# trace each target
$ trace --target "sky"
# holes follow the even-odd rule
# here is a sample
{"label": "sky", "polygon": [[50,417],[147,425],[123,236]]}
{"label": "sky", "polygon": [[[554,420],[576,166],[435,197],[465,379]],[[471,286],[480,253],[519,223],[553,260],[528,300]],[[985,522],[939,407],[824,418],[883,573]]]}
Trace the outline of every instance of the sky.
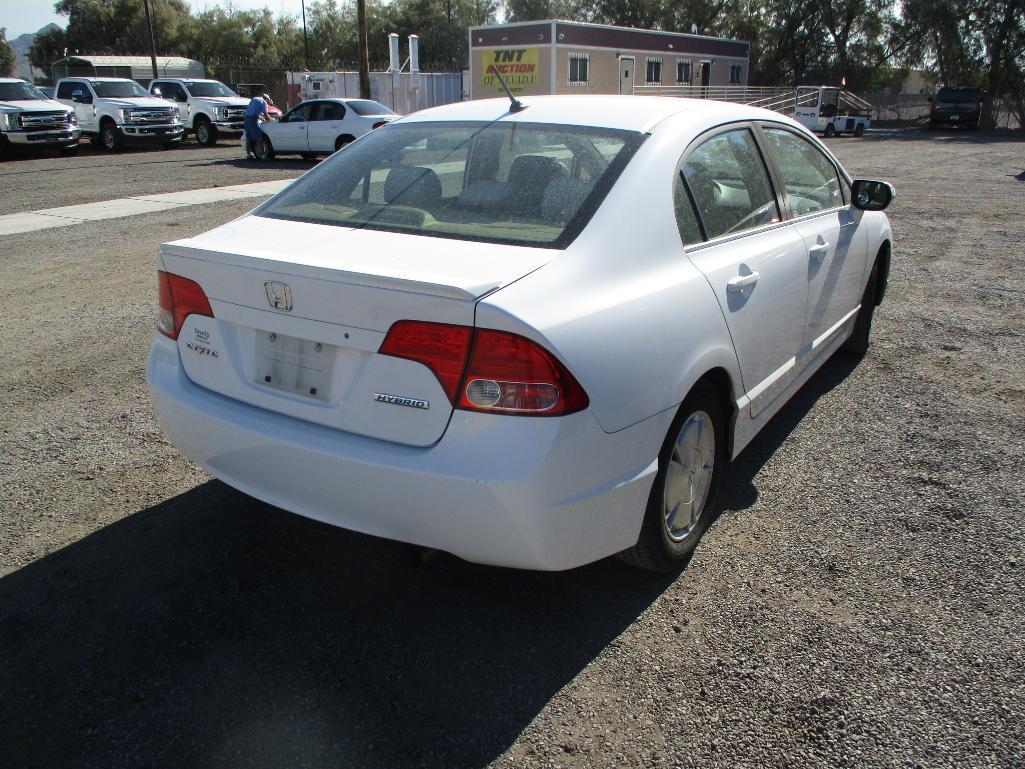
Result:
{"label": "sky", "polygon": [[[56,23],[64,27],[67,19],[59,16],[53,12],[54,3],[50,0],[0,0],[0,28],[7,28],[6,39],[12,39],[24,33],[33,33],[49,23]],[[240,9],[247,9],[269,7],[276,14],[298,15],[301,11],[301,0],[231,0],[231,2],[214,2],[210,0],[191,0],[190,5],[194,12],[210,7],[230,5]]]}

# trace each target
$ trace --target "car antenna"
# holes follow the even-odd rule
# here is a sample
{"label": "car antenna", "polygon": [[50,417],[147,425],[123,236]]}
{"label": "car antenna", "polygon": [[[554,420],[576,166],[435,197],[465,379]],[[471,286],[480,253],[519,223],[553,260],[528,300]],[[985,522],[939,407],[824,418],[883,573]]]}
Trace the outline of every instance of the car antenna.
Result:
{"label": "car antenna", "polygon": [[519,112],[527,107],[515,97],[498,70],[498,68],[494,64],[490,66],[490,71],[495,74],[510,100],[511,104],[509,112],[513,113]]}

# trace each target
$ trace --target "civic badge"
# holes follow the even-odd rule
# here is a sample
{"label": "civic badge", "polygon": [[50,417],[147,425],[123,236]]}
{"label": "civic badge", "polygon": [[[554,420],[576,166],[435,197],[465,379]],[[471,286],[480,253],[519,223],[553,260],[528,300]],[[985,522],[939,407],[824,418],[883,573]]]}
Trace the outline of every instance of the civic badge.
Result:
{"label": "civic badge", "polygon": [[287,284],[273,281],[268,281],[264,284],[267,298],[270,305],[275,309],[287,312],[292,310],[292,296],[290,288]]}

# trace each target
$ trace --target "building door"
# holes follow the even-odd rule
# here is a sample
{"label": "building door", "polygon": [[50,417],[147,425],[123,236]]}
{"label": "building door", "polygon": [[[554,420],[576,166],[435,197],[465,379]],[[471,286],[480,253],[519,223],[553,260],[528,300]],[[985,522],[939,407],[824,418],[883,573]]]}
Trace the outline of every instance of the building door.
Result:
{"label": "building door", "polygon": [[710,75],[711,61],[701,61],[700,66],[701,70],[700,75],[700,83],[702,87],[708,87],[710,83]]}
{"label": "building door", "polygon": [[634,67],[635,61],[633,57],[619,57],[619,93],[629,95],[634,94]]}

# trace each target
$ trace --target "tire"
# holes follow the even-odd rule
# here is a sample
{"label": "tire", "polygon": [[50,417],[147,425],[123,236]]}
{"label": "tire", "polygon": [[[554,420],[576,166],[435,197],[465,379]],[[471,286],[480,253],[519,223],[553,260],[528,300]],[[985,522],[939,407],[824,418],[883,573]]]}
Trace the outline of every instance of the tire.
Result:
{"label": "tire", "polygon": [[274,159],[275,153],[270,139],[267,136],[263,136],[257,143],[252,153],[261,161],[270,161]]}
{"label": "tire", "polygon": [[336,152],[343,148],[356,139],[350,135],[344,135],[336,138],[335,145],[335,150]]}
{"label": "tire", "polygon": [[120,131],[114,123],[110,122],[106,122],[101,126],[99,136],[99,144],[106,152],[120,152],[124,144],[124,140]]}
{"label": "tire", "polygon": [[[687,396],[671,426],[658,457],[658,469],[648,502],[638,541],[633,547],[619,554],[620,559],[641,569],[665,573],[683,568],[714,515],[721,476],[726,460],[725,448],[726,444],[725,420],[720,399],[710,385],[701,383]],[[679,516],[686,508],[683,499],[673,505],[673,491],[703,497],[699,505],[683,519]],[[670,507],[676,510],[675,517],[670,518]],[[696,473],[698,491],[694,489]]]}
{"label": "tire", "polygon": [[218,131],[217,127],[211,124],[210,121],[204,118],[197,118],[194,125],[194,132],[197,143],[203,146],[214,146],[218,140]]}
{"label": "tire", "polygon": [[837,135],[837,132],[833,123],[828,123],[824,130],[824,137],[831,138]]}
{"label": "tire", "polygon": [[868,351],[877,290],[878,270],[878,260],[873,266],[861,300],[861,307],[856,318],[851,335],[843,344],[840,349],[844,354],[857,357],[864,356]]}
{"label": "tire", "polygon": [[856,126],[853,132],[854,137],[859,137],[863,136],[865,129],[864,123],[860,123],[856,125]]}

